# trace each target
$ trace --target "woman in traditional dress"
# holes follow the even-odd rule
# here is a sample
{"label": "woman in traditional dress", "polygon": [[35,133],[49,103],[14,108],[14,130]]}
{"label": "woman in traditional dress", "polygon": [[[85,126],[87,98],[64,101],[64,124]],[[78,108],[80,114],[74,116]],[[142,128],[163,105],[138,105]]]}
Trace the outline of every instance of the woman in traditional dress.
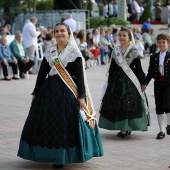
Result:
{"label": "woman in traditional dress", "polygon": [[[145,75],[142,69],[139,54],[135,47],[134,40],[132,33],[129,28],[122,28],[119,32],[119,39],[120,45],[114,48],[112,53],[112,57],[108,75],[108,84],[102,102],[100,110],[99,127],[110,130],[120,130],[120,132],[116,135],[123,138],[131,134],[131,131],[148,131],[147,124],[147,119],[146,114],[147,110],[147,106],[145,98],[142,92],[146,89],[145,82]],[[133,42],[133,45],[130,44]]]}
{"label": "woman in traditional dress", "polygon": [[78,48],[69,27],[65,23],[60,23],[56,25],[54,32],[57,44],[50,47],[44,54],[44,56],[33,93],[32,92],[33,98],[32,105],[23,129],[19,147],[18,156],[24,159],[40,162],[44,162],[53,163],[53,168],[60,168],[67,164],[84,162],[93,157],[99,157],[103,155],[102,143],[96,122],[96,116],[87,83],[86,78],[82,54]]}

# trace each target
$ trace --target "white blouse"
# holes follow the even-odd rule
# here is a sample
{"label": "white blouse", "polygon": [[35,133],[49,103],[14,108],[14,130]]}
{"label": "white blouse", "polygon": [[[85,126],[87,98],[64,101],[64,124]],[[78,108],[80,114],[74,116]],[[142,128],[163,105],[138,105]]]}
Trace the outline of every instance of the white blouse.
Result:
{"label": "white blouse", "polygon": [[164,76],[164,62],[166,54],[166,52],[161,53],[160,51],[159,58],[159,70],[162,76]]}

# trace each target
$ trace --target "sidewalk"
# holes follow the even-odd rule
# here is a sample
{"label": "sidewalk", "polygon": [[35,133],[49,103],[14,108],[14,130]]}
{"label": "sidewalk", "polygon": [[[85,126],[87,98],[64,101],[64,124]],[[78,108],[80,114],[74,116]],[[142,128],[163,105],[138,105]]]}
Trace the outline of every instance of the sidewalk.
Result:
{"label": "sidewalk", "polygon": [[[123,140],[116,137],[117,131],[111,131],[100,129],[101,135],[103,140],[104,150],[104,157],[98,158],[94,158],[86,163],[82,164],[75,164],[69,165],[64,167],[63,170],[164,170],[169,169],[170,163],[170,136],[166,136],[164,140],[157,140],[156,136],[159,131],[155,111],[154,99],[153,90],[153,79],[147,88],[146,92],[149,100],[152,124],[151,125],[148,132],[132,132],[132,135]],[[26,118],[28,113],[31,101],[31,94],[35,84],[36,75],[30,75],[30,79],[20,80],[16,81],[12,80],[11,82],[4,81],[0,81],[0,170],[49,170],[53,167],[49,164],[42,164],[36,163],[29,161],[23,160],[16,156],[18,148],[20,135]],[[88,83],[90,88],[93,100],[97,113],[98,113],[100,105],[101,91],[105,81],[105,74],[108,66],[97,66],[87,70]],[[149,57],[145,58],[146,59],[141,59],[144,71],[146,72],[148,68]]]}

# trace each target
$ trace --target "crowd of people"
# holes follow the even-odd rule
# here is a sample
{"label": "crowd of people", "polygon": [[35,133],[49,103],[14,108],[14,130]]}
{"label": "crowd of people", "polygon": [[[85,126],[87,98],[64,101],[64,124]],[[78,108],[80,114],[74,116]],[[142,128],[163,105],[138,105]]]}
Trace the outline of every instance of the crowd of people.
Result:
{"label": "crowd of people", "polygon": [[[94,157],[99,157],[103,156],[103,149],[102,142],[97,123],[97,118],[91,95],[88,86],[85,69],[99,64],[104,65],[108,64],[108,77],[100,108],[99,127],[110,130],[120,130],[116,136],[123,139],[128,136],[132,135],[133,131],[147,131],[150,124],[149,107],[145,90],[151,79],[155,79],[154,88],[156,111],[160,131],[155,138],[160,139],[165,138],[165,123],[162,115],[166,112],[167,118],[167,134],[170,135],[170,55],[168,50],[170,39],[169,35],[164,34],[160,34],[155,38],[149,17],[145,24],[140,28],[128,28],[124,27],[118,28],[114,25],[107,27],[100,27],[89,30],[82,30],[76,31],[76,22],[70,14],[65,18],[52,29],[51,27],[46,28],[43,26],[36,28],[37,18],[33,17],[26,21],[22,31],[16,31],[14,40],[8,44],[7,37],[7,33],[1,34],[0,43],[0,59],[4,76],[4,80],[11,80],[8,73],[8,66],[12,67],[14,80],[24,79],[27,71],[31,75],[34,71],[35,55],[35,51],[37,43],[41,44],[44,53],[34,89],[32,93],[32,102],[21,136],[18,153],[19,157],[37,162],[44,162],[53,163],[53,168],[58,169],[67,164],[85,162]],[[143,71],[140,58],[144,58],[144,53],[149,47],[150,60],[148,72],[146,76]],[[158,48],[160,52],[156,53]],[[18,75],[18,67],[19,69],[19,78]]]}
{"label": "crowd of people", "polygon": [[[95,66],[99,64],[98,59],[99,57],[102,65],[108,64],[107,57],[110,59],[112,51],[115,46],[119,44],[118,35],[120,28],[119,28],[114,25],[109,26],[111,27],[100,27],[85,31],[86,30],[80,30],[78,33],[74,32],[76,40],[77,43],[86,61],[86,68],[90,67]],[[154,32],[154,30],[151,25],[146,27],[146,22],[141,26],[143,27],[133,28],[128,28],[132,31],[135,41],[136,47],[138,50],[141,58],[145,58],[145,54],[149,52],[149,55],[155,54],[157,50],[156,39]],[[147,23],[149,24],[150,23],[150,19],[148,17]]]}
{"label": "crowd of people", "polygon": [[[126,2],[127,6],[126,7],[126,12],[127,20],[130,21],[140,21],[141,19],[141,17],[144,11],[144,9],[146,5],[145,3],[143,4],[138,0],[132,0],[131,2],[128,0]],[[105,18],[112,17],[117,17],[118,13],[118,1],[116,0],[110,0],[109,4],[106,2],[104,2],[103,7],[103,15]],[[152,5],[150,10],[152,14],[152,21],[156,21],[161,22],[162,8],[162,6],[160,2],[154,2]],[[169,1],[168,6],[170,6],[170,2]]]}
{"label": "crowd of people", "polygon": [[[46,28],[43,26],[36,27],[37,19],[36,17],[33,17],[28,20],[26,20],[22,32],[18,31],[16,32],[15,37],[13,41],[9,43],[7,39],[10,31],[3,31],[8,29],[4,27],[2,28],[0,46],[0,59],[4,77],[4,80],[11,80],[7,69],[10,65],[12,67],[13,75],[13,80],[18,80],[19,78],[24,79],[27,71],[31,74],[35,73],[35,67],[34,65],[36,61],[35,54],[35,50],[38,42],[41,46],[44,53],[50,45],[56,44],[56,40],[54,37],[54,30],[50,27]],[[82,30],[76,31],[76,21],[73,19],[72,14],[68,14],[67,18],[62,19],[63,23],[67,23],[70,27],[72,31],[77,44],[85,60],[86,68],[92,67],[100,64],[104,65],[108,64],[111,57],[112,51],[115,45],[119,44],[118,36],[119,28],[112,24],[110,27],[100,27],[88,30]],[[155,36],[153,32],[154,30],[150,23],[150,17],[146,22],[144,22],[141,28],[130,28],[133,33],[136,45],[136,47],[138,50],[141,58],[145,58],[145,52],[149,50],[150,55],[155,53],[157,49]]]}
{"label": "crowd of people", "polygon": [[[36,28],[37,18],[35,17],[31,17],[31,18],[25,21],[25,24],[22,31],[23,32],[19,31],[16,32],[13,40],[9,41],[11,33],[11,25],[9,24],[5,24],[7,25],[1,27],[0,42],[0,65],[1,63],[4,78],[2,79],[9,81],[12,79],[17,80],[20,78],[23,79],[26,77],[26,71],[30,74],[34,74],[35,70],[34,65],[36,61],[35,55],[35,51],[37,44],[37,43],[41,44],[43,52],[45,52],[48,47],[56,43],[56,40],[53,38],[54,34],[53,29],[50,27],[46,28],[43,26]],[[11,78],[8,72],[9,71],[8,67],[12,67],[13,76]]]}

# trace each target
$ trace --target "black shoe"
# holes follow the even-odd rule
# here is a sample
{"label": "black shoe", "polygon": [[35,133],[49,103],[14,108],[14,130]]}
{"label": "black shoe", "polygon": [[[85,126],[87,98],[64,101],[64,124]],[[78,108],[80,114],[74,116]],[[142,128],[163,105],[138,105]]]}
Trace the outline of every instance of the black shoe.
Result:
{"label": "black shoe", "polygon": [[20,78],[23,79],[25,79],[25,75],[24,74],[20,74]]}
{"label": "black shoe", "polygon": [[131,132],[126,131],[126,133],[125,134],[120,132],[117,134],[117,136],[123,139],[124,138],[129,135],[131,135]]}
{"label": "black shoe", "polygon": [[20,78],[13,76],[13,78],[11,79],[17,80]]}
{"label": "black shoe", "polygon": [[28,71],[29,74],[37,74],[32,71]]}
{"label": "black shoe", "polygon": [[167,125],[166,129],[167,131],[167,135],[170,135],[170,125]]}
{"label": "black shoe", "polygon": [[53,168],[56,169],[64,168],[63,167],[63,165],[59,164],[53,164]]}
{"label": "black shoe", "polygon": [[105,65],[105,62],[103,61],[102,60],[101,65]]}
{"label": "black shoe", "polygon": [[2,80],[10,81],[11,79],[6,77]]}
{"label": "black shoe", "polygon": [[157,135],[157,139],[161,139],[165,138],[165,133],[161,132],[160,131]]}

